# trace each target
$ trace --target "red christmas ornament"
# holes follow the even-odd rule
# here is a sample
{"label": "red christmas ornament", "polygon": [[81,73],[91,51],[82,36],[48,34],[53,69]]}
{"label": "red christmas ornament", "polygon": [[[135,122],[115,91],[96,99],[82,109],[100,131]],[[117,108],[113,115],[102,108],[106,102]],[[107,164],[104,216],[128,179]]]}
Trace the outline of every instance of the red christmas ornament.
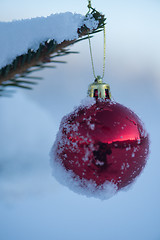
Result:
{"label": "red christmas ornament", "polygon": [[[90,86],[89,92],[89,96],[93,96],[97,99],[89,98],[92,100],[90,104],[80,106],[67,116],[65,116],[62,120],[57,138],[51,153],[52,159],[52,163],[54,166],[54,173],[59,181],[76,191],[80,191],[85,195],[99,197],[104,199],[110,197],[117,191],[131,184],[139,174],[140,174],[146,163],[146,159],[149,151],[149,141],[148,136],[141,121],[137,115],[129,109],[119,103],[113,102],[110,98],[109,86],[99,79],[95,83]],[[105,99],[98,98],[102,95]]]}

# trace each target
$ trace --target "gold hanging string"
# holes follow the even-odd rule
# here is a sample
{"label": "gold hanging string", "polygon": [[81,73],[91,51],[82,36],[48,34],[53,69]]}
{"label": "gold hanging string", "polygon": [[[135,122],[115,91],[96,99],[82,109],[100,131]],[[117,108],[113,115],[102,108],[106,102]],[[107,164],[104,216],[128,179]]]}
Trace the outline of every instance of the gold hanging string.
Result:
{"label": "gold hanging string", "polygon": [[93,58],[91,44],[90,36],[88,33],[89,45],[90,53],[91,59],[92,69],[95,80],[96,78],[96,76],[94,66]]}
{"label": "gold hanging string", "polygon": [[106,54],[106,35],[105,24],[103,27],[104,43],[104,52],[103,65],[103,71],[102,80],[104,78],[105,70]]}
{"label": "gold hanging string", "polygon": [[[106,37],[105,24],[103,27],[104,44],[104,50],[103,65],[103,70],[102,79],[104,78],[105,70],[106,53]],[[97,77],[95,73],[95,71],[93,57],[91,43],[90,35],[88,32],[89,46],[91,59],[92,67],[93,74],[95,79],[97,78]],[[88,0],[88,7],[89,9],[88,14],[92,8],[93,9],[91,5],[91,0]]]}

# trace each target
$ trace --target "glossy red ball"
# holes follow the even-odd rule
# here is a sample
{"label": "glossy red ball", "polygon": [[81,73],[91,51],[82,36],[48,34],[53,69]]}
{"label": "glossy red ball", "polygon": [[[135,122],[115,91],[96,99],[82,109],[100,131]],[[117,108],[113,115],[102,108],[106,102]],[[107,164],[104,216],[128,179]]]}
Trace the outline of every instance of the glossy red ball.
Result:
{"label": "glossy red ball", "polygon": [[[56,156],[54,161],[58,161],[65,170],[73,173],[72,177],[73,179],[77,177],[82,180],[91,181],[97,186],[102,186],[106,181],[109,182],[114,183],[118,190],[125,187],[134,181],[134,180],[140,173],[146,164],[146,160],[149,150],[149,141],[148,136],[140,119],[133,111],[118,103],[113,102],[110,100],[99,100],[91,106],[81,106],[67,116],[64,117],[61,123],[58,136],[54,148],[55,156]],[[82,187],[86,187],[84,183]]]}

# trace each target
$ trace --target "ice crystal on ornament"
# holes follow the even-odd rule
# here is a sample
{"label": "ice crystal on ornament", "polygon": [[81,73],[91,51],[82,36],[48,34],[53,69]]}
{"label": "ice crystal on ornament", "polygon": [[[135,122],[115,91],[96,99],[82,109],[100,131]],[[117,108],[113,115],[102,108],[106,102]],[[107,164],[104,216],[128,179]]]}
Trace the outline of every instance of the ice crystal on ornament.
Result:
{"label": "ice crystal on ornament", "polygon": [[102,199],[106,199],[111,197],[119,190],[125,188],[135,180],[145,166],[149,148],[149,143],[148,136],[141,121],[136,114],[129,109],[117,103],[110,100],[99,100],[95,101],[94,98],[88,98],[78,107],[72,112],[63,118],[60,125],[59,131],[57,135],[56,140],[51,151],[51,161],[53,168],[53,174],[59,182],[67,186],[74,191],[85,195],[89,197],[96,197]]}

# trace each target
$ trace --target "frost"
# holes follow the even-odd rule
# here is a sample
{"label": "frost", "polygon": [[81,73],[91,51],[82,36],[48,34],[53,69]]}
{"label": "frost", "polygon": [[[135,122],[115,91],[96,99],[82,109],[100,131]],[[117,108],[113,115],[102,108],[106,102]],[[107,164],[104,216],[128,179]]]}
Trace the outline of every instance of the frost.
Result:
{"label": "frost", "polygon": [[74,132],[78,131],[79,123],[77,122],[76,124],[72,124],[72,129]]}
{"label": "frost", "polygon": [[95,124],[90,122],[92,122],[92,117],[90,116],[89,118],[85,118],[84,116],[83,121],[86,121],[87,124],[90,129],[93,130],[95,129]]}
{"label": "frost", "polygon": [[85,156],[81,159],[85,162],[89,160],[89,156],[91,151],[93,152],[95,149],[93,145],[94,144],[89,144],[87,148],[85,150]]}
{"label": "frost", "polygon": [[133,153],[134,151],[134,153],[138,151],[139,149],[139,147],[134,147]]}
{"label": "frost", "polygon": [[140,144],[141,143],[141,139],[137,139],[137,143]]}
{"label": "frost", "polygon": [[135,157],[135,153],[133,152],[132,154],[132,158],[134,158]]}
{"label": "frost", "polygon": [[95,129],[95,124],[90,124],[90,129],[93,130]]}
{"label": "frost", "polygon": [[96,165],[98,165],[103,166],[104,164],[105,163],[98,160],[96,160]]}
{"label": "frost", "polygon": [[149,149],[145,148],[145,154],[148,154],[148,150]]}
{"label": "frost", "polygon": [[50,39],[54,39],[58,44],[66,40],[70,40],[77,39],[78,37],[77,29],[81,27],[85,23],[88,28],[92,30],[92,29],[97,28],[98,24],[96,20],[90,15],[86,20],[83,15],[79,14],[74,14],[70,12],[65,13],[53,14],[47,17],[39,17],[30,19],[20,20],[9,22],[0,22],[0,30],[1,34],[0,41],[0,50],[1,54],[0,61],[0,68],[12,63],[12,62],[16,57],[27,53],[30,48],[35,51],[38,49],[40,42],[42,44]]}
{"label": "frost", "polygon": [[121,167],[121,170],[127,170],[130,166],[128,162],[126,163],[124,162]]}
{"label": "frost", "polygon": [[74,171],[69,170],[67,171],[60,162],[61,163],[60,159],[57,159],[57,157],[54,151],[54,146],[50,154],[51,159],[52,171],[53,176],[55,177],[57,181],[65,186],[66,186],[73,191],[79,194],[84,195],[88,197],[93,197],[98,198],[102,200],[105,200],[110,198],[115,195],[115,194],[117,191],[117,187],[114,183],[107,181],[102,185],[98,186],[97,185],[94,181],[90,180],[90,181],[85,179],[81,179],[72,172]]}
{"label": "frost", "polygon": [[123,163],[122,167],[121,165],[121,170],[124,170],[125,166],[125,163]]}
{"label": "frost", "polygon": [[81,107],[85,107],[88,108],[95,104],[96,102],[95,98],[89,97],[87,97],[83,99],[80,104]]}
{"label": "frost", "polygon": [[129,145],[130,146],[126,147],[126,151],[127,151],[131,150],[131,146]]}

